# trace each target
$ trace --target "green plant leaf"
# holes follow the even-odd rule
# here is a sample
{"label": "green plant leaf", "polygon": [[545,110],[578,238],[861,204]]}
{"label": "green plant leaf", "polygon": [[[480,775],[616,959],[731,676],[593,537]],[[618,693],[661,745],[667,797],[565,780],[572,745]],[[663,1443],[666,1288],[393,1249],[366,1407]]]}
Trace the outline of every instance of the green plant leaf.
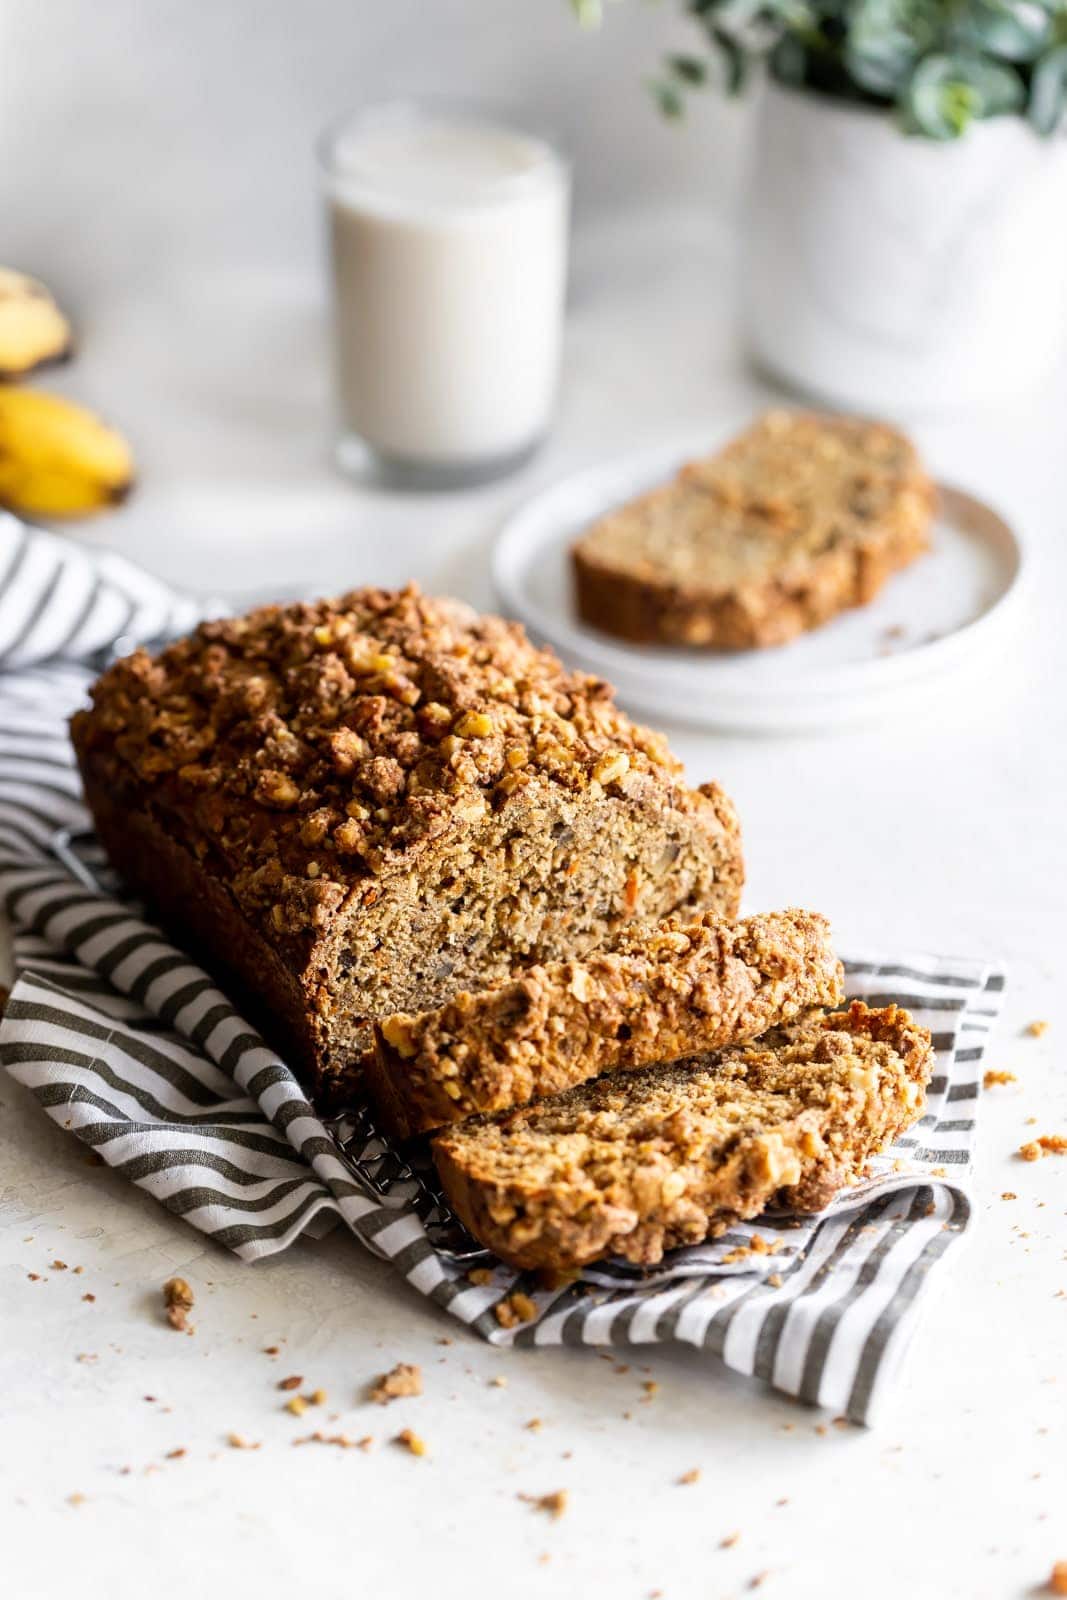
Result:
{"label": "green plant leaf", "polygon": [[647,81],[647,87],[663,116],[669,120],[677,121],[683,119],[685,112],[685,103],[683,94],[675,84],[663,79],[652,79]]}
{"label": "green plant leaf", "polygon": [[929,0],[860,0],[851,8],[844,63],[859,86],[875,94],[895,100],[908,82],[918,61],[938,45],[944,8]]}
{"label": "green plant leaf", "polygon": [[1067,105],[1067,44],[1061,44],[1052,49],[1037,61],[1033,69],[1030,91],[1029,116],[1031,122],[1038,132],[1046,136],[1054,133],[1060,125]]}
{"label": "green plant leaf", "polygon": [[974,55],[936,53],[923,58],[913,74],[902,103],[905,125],[910,130],[942,141],[959,137],[973,120],[1016,111],[1025,103],[1026,93],[1022,80],[1012,67]]}
{"label": "green plant leaf", "polygon": [[1026,62],[1033,60],[1045,49],[1051,39],[1052,23],[1049,12],[1036,0],[968,0],[967,4],[953,16],[950,26],[951,40],[954,46],[999,57],[1009,61]]}
{"label": "green plant leaf", "polygon": [[784,84],[794,87],[801,87],[806,83],[808,68],[807,51],[802,43],[794,34],[784,34],[771,53],[769,65],[773,76]]}
{"label": "green plant leaf", "polygon": [[685,85],[702,86],[707,80],[708,70],[706,61],[701,58],[688,55],[672,55],[667,57],[667,64],[672,74]]}

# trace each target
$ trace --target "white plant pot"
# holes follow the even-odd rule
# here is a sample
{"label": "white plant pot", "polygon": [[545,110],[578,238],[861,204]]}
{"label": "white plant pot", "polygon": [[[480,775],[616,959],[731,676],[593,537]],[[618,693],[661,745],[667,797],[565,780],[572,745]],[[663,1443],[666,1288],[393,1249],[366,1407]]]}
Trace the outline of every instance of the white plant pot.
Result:
{"label": "white plant pot", "polygon": [[960,140],[944,143],[904,135],[886,114],[769,84],[759,114],[742,265],[742,294],[750,346],[761,364],[793,385],[855,410],[899,416],[982,405],[1025,392],[1048,374],[1063,350],[1067,328],[1067,138],[1040,139],[1019,117],[1003,117],[972,125]]}

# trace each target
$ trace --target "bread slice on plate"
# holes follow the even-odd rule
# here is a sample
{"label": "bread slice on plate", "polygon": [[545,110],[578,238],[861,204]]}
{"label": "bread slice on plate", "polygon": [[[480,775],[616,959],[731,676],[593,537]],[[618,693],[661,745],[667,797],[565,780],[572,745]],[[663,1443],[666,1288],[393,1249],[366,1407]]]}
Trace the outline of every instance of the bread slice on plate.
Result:
{"label": "bread slice on plate", "polygon": [[885,424],[846,418],[772,410],[717,454],[684,466],[672,480],[598,520],[572,547],[578,615],[596,629],[629,641],[737,651],[780,644],[848,609],[871,601],[891,574],[928,549],[935,491],[907,437]]}
{"label": "bread slice on plate", "polygon": [[376,1024],[376,1059],[367,1069],[367,1083],[384,1127],[405,1138],[469,1116],[516,1107],[605,1073],[639,1068],[754,1038],[814,1007],[834,1006],[843,999],[842,968],[832,948],[828,921],[815,913],[793,909],[728,923],[710,914],[671,920],[651,930],[629,932],[608,951],[534,967],[508,983],[476,994],[463,993],[434,1012],[395,1015]]}
{"label": "bread slice on plate", "polygon": [[870,1157],[920,1116],[932,1061],[931,1035],[896,1006],[874,1011],[855,1001],[847,1011],[814,1015],[754,1042],[682,1062],[608,1076],[510,1113],[472,1119],[438,1133],[431,1146],[445,1193],[470,1232],[496,1255],[522,1269],[572,1270],[603,1256],[619,1256],[641,1265],[655,1264],[671,1247],[696,1244],[771,1206],[804,1211],[820,1210],[837,1191],[860,1178]]}

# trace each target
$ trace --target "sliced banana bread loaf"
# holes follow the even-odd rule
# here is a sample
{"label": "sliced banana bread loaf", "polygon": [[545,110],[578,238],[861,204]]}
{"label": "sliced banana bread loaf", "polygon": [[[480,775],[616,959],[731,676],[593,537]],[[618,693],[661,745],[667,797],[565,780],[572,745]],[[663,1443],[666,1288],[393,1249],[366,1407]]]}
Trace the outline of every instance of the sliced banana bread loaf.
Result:
{"label": "sliced banana bread loaf", "polygon": [[652,1265],[671,1247],[696,1243],[774,1204],[798,1210],[820,1210],[837,1190],[859,1178],[869,1157],[920,1116],[932,1060],[931,1035],[896,1006],[874,1011],[855,1001],[847,1012],[814,1015],[752,1043],[675,1064],[605,1077],[517,1111],[463,1122],[436,1135],[431,1148],[450,1203],[476,1238],[503,1259],[521,1268],[571,1269],[609,1254]]}
{"label": "sliced banana bread loaf", "polygon": [[780,644],[847,608],[870,602],[890,574],[926,550],[935,492],[907,438],[885,425],[843,418],[770,411],[716,456],[684,466],[673,480],[599,520],[572,548],[579,615],[593,626],[627,640],[734,650]]}
{"label": "sliced banana bread loaf", "polygon": [[629,722],[602,681],[566,671],[551,653],[533,648],[519,627],[409,590],[358,590],[331,602],[261,609],[244,618],[207,623],[154,658],[141,650],[107,670],[71,726],[88,802],[110,859],[207,966],[215,968],[262,1029],[321,1092],[351,1093],[375,1017],[437,1006],[459,989],[502,983],[517,968],[587,953],[633,924],[698,907],[736,916],[742,878],[738,824],[732,805],[714,784],[692,791],[661,738]]}
{"label": "sliced banana bread loaf", "polygon": [[729,924],[707,913],[694,918],[674,918],[652,930],[624,934],[611,951],[534,967],[503,986],[476,994],[462,993],[441,1008],[415,1016],[398,1014],[375,1025],[376,1052],[366,1080],[384,1126],[397,1136],[408,1137],[470,1116],[516,1107],[610,1071],[631,1070],[754,1038],[812,1008],[837,1005],[843,997],[841,966],[832,949],[828,921],[815,913],[792,909]]}

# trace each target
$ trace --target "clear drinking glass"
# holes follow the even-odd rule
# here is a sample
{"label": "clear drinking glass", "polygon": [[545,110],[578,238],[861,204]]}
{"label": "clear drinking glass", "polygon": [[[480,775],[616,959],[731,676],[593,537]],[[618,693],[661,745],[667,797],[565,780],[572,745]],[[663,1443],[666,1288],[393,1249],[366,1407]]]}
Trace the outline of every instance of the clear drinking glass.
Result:
{"label": "clear drinking glass", "polygon": [[426,487],[459,487],[495,477],[527,459],[546,435],[556,397],[567,264],[570,184],[568,165],[545,136],[523,131],[493,109],[446,101],[404,100],[357,112],[326,131],[319,144],[333,284],[333,339],[340,434],[337,458],[350,470],[364,472],[369,459],[391,480]]}

